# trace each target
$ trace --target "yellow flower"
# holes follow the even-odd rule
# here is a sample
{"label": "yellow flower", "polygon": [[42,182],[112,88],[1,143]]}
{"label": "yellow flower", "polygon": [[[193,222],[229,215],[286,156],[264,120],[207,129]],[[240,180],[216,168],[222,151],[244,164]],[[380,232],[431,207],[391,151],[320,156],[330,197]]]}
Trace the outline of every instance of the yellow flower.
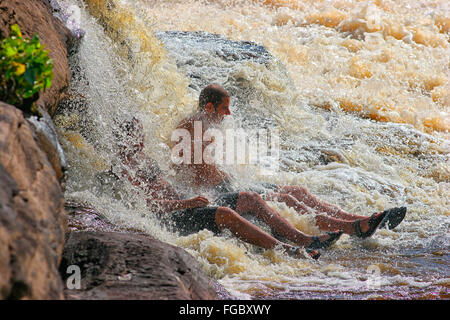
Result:
{"label": "yellow flower", "polygon": [[19,38],[23,38],[22,34],[18,25],[16,24],[15,24],[11,26],[11,31],[13,31]]}
{"label": "yellow flower", "polygon": [[27,67],[23,64],[15,62],[12,62],[12,65],[16,67],[15,75],[20,76],[18,75],[22,75],[25,72],[26,68]]}

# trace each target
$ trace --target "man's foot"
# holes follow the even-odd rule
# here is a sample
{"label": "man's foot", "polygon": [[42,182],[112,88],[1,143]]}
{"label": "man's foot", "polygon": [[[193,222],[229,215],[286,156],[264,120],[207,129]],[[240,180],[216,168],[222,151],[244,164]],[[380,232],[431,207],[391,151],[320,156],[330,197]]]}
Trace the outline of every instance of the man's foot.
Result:
{"label": "man's foot", "polygon": [[353,222],[355,230],[355,235],[360,238],[364,239],[369,237],[372,236],[379,226],[386,220],[388,216],[387,211],[382,211],[384,212],[375,213],[368,219],[366,220],[358,219]]}
{"label": "man's foot", "polygon": [[320,241],[318,236],[313,236],[313,240],[310,245],[307,246],[308,249],[317,249],[326,248],[330,246],[338,240],[343,233],[345,231],[341,230],[338,230],[340,231],[332,232],[328,232],[329,237],[325,240]]}
{"label": "man's foot", "polygon": [[[299,247],[295,247],[293,246],[286,250],[289,255],[297,258],[302,257],[303,257],[303,248]],[[309,257],[315,260],[316,260],[321,256],[320,251],[309,248],[304,248]]]}
{"label": "man's foot", "polygon": [[405,207],[400,207],[396,208],[392,208],[384,211],[387,212],[388,217],[381,222],[379,228],[381,228],[385,227],[391,230],[395,228],[397,226],[402,222],[406,215],[407,208]]}

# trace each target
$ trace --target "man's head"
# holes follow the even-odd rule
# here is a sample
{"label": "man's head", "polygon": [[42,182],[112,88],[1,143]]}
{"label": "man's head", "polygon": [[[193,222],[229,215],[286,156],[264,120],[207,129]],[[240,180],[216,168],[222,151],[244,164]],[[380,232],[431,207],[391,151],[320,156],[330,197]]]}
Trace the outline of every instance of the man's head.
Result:
{"label": "man's head", "polygon": [[230,102],[230,96],[228,92],[224,88],[219,85],[215,84],[211,84],[204,88],[201,92],[199,98],[199,106],[201,110],[206,112],[212,117],[216,120],[221,121],[225,115],[231,115],[229,108]]}

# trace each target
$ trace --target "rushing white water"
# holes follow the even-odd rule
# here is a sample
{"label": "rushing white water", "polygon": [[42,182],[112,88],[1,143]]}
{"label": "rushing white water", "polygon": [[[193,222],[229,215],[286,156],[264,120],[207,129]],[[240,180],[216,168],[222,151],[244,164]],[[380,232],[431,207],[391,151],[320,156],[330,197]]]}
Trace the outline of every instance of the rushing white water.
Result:
{"label": "rushing white water", "polygon": [[[277,2],[265,3],[246,1],[142,1],[60,0],[62,6],[80,8],[80,26],[86,32],[78,53],[71,58],[73,77],[71,85],[72,97],[55,119],[69,163],[66,198],[91,204],[115,224],[136,228],[184,248],[194,255],[208,273],[238,297],[247,298],[357,297],[436,298],[448,297],[449,276],[448,271],[449,186],[448,93],[449,61],[448,36],[448,8],[444,2],[412,2],[407,10],[395,1],[370,1]],[[277,184],[305,186],[315,195],[350,212],[365,215],[393,206],[408,206],[408,214],[404,222],[394,230],[380,230],[370,239],[361,241],[345,236],[324,253],[318,262],[307,259],[294,259],[276,250],[262,251],[228,235],[218,237],[205,230],[187,237],[180,237],[161,228],[142,197],[123,181],[116,186],[125,196],[114,194],[102,185],[100,176],[117,162],[114,133],[119,129],[117,123],[134,115],[143,121],[146,137],[146,153],[157,161],[170,181],[180,183],[179,179],[170,169],[170,151],[166,144],[176,123],[194,110],[201,85],[208,82],[221,83],[235,95],[231,107],[235,124],[252,128],[259,124],[251,121],[255,114],[280,129],[282,135],[280,169],[276,175],[261,175],[257,168],[244,165],[227,168],[235,177],[235,184],[244,187],[256,178]],[[265,46],[272,56],[268,63],[220,58],[210,45],[202,45],[192,40],[182,41],[158,32],[167,30],[204,31],[218,34],[233,40],[251,41]],[[282,204],[271,202],[271,206],[303,232],[318,235],[312,214],[300,216]]]}

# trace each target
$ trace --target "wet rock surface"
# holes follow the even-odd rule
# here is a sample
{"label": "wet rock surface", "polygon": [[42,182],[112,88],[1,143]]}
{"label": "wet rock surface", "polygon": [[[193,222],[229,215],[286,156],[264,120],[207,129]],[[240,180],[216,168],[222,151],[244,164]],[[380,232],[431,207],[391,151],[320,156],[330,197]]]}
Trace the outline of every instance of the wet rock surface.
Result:
{"label": "wet rock surface", "polygon": [[143,234],[142,232],[136,229],[122,227],[115,225],[107,220],[104,216],[91,206],[84,204],[77,203],[73,201],[66,201],[65,205],[65,209],[67,213],[68,217],[68,231],[71,232],[90,231],[95,232],[120,232],[139,233]]}
{"label": "wet rock surface", "polygon": [[[277,59],[263,46],[252,42],[231,40],[219,35],[203,32],[165,31],[160,31],[155,34],[162,42],[168,54],[175,62],[179,71],[187,76],[190,82],[189,86],[196,96],[207,85],[213,83],[221,84],[228,90],[232,97],[231,109],[233,114],[242,120],[245,127],[269,127],[274,125],[275,119],[263,105],[269,105],[290,104],[293,97],[294,86],[284,65]],[[249,113],[253,114],[252,120],[244,116]]]}
{"label": "wet rock surface", "polygon": [[24,118],[21,111],[9,105],[0,102],[0,276],[0,298],[9,299],[62,299],[62,283],[57,270],[62,253],[67,222],[64,207],[64,200],[63,193],[55,172],[45,153],[41,150],[34,127]]}
{"label": "wet rock surface", "polygon": [[211,82],[227,80],[230,74],[236,66],[251,62],[263,65],[268,65],[273,63],[273,58],[269,52],[262,46],[252,42],[233,41],[219,35],[203,32],[161,31],[156,33],[156,36],[163,42],[164,46],[168,51],[176,60],[177,67],[185,71],[191,82],[191,87],[198,91]]}
{"label": "wet rock surface", "polygon": [[110,299],[125,300],[132,299],[170,300],[183,299],[217,299],[217,294],[210,280],[206,277],[195,259],[182,249],[162,242],[148,235],[113,232],[72,232],[68,234],[60,270],[65,281],[70,281],[71,273],[67,271],[70,266],[78,266],[81,272],[80,289],[65,289],[65,299],[93,299],[97,300]]}
{"label": "wet rock surface", "polygon": [[[65,295],[66,299],[186,299],[235,299],[220,283],[207,277],[195,259],[182,249],[161,242],[136,229],[118,226],[111,223],[93,207],[71,201],[67,201],[65,207],[68,217],[68,228],[69,232],[66,237],[72,239],[66,245],[64,254],[65,258],[60,268],[61,275],[66,281],[71,274],[66,273],[69,265],[78,265],[81,271],[88,264],[90,269],[81,272],[83,285],[80,290],[69,290],[66,285]],[[126,294],[121,294],[118,288],[124,285],[124,281],[130,281],[136,273],[136,268],[131,268],[129,273],[124,271],[118,272],[112,267],[107,267],[111,262],[104,261],[100,263],[96,260],[98,247],[105,252],[111,251],[116,255],[116,249],[103,246],[104,239],[111,239],[116,245],[120,246],[118,242],[125,237],[129,241],[135,242],[135,246],[140,246],[142,239],[149,239],[143,246],[142,250],[150,252],[152,247],[157,246],[150,259],[144,258],[142,264],[142,269],[154,259],[158,261],[159,248],[165,247],[164,251],[176,260],[169,259],[160,261],[161,264],[167,264],[167,268],[162,265],[152,268],[145,269],[145,275],[141,275],[130,282],[126,282]],[[179,278],[183,281],[177,283],[178,289],[175,283],[168,288],[164,283],[160,289],[156,282],[146,291],[146,285],[136,282],[143,276],[151,278],[165,277],[171,279]],[[177,269],[178,264],[187,265],[190,271],[196,275],[186,275],[187,279],[181,278]],[[96,243],[92,247],[86,248],[83,257],[72,257],[75,248],[83,247],[87,243]],[[131,251],[121,252],[120,255],[110,259],[129,260],[128,255],[134,255]],[[104,269],[98,279],[91,274],[92,270],[99,267]],[[113,283],[104,284],[103,279],[113,279]],[[133,262],[136,266],[141,264],[135,256]],[[189,285],[188,292],[183,288]],[[91,262],[85,263],[84,258]],[[145,253],[142,257],[149,254]]]}
{"label": "wet rock surface", "polygon": [[47,112],[41,108],[39,111],[42,116],[40,118],[33,116],[27,119],[34,127],[38,140],[38,142],[42,150],[46,153],[47,157],[51,164],[56,174],[58,181],[63,182],[64,177],[64,173],[67,168],[67,163],[65,157],[64,152],[59,142],[57,134],[56,128],[51,118]]}

